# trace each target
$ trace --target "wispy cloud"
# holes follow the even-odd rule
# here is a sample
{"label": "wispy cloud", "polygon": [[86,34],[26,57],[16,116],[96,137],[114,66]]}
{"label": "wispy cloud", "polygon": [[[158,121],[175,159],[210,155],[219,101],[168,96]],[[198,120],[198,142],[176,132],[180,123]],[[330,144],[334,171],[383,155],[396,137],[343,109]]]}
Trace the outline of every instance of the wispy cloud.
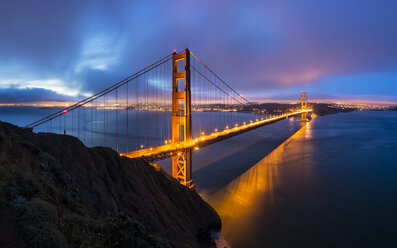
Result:
{"label": "wispy cloud", "polygon": [[97,70],[107,70],[109,66],[115,65],[118,61],[118,50],[114,40],[110,37],[104,34],[105,35],[99,35],[92,37],[88,38],[83,44],[81,53],[80,58],[76,66],[75,72],[79,73],[86,68]]}

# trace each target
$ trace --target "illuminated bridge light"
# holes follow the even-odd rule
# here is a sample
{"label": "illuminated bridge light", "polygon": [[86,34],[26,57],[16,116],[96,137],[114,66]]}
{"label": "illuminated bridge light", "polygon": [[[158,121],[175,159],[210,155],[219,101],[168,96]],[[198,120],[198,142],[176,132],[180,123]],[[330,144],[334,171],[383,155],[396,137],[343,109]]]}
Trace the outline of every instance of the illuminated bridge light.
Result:
{"label": "illuminated bridge light", "polygon": [[[217,128],[212,129],[216,132],[210,132],[205,135],[190,140],[189,142],[183,141],[179,143],[176,141],[171,143],[172,140],[164,140],[164,145],[160,147],[149,147],[145,148],[145,144],[140,145],[141,150],[138,148],[136,152],[132,152],[124,155],[133,158],[145,156],[146,157],[153,157],[160,156],[158,157],[169,156],[175,156],[178,154],[183,155],[182,149],[187,149],[198,150],[202,145],[205,146],[212,141],[217,142],[219,137],[221,140],[229,137],[228,135],[239,132],[242,130],[248,130],[251,128],[282,119],[286,117],[293,121],[295,115],[300,114],[304,112],[310,112],[313,110],[297,110],[289,113],[282,114],[278,115],[273,115],[272,117],[266,116],[262,118],[258,117],[255,123],[255,119],[244,121],[243,121],[239,127],[239,123],[232,124],[232,126],[227,125],[225,130],[220,130]],[[247,125],[248,121],[251,123]],[[205,132],[199,132],[205,134]]]}
{"label": "illuminated bridge light", "polygon": [[66,110],[63,110],[64,115],[65,114],[69,111],[65,109]]}

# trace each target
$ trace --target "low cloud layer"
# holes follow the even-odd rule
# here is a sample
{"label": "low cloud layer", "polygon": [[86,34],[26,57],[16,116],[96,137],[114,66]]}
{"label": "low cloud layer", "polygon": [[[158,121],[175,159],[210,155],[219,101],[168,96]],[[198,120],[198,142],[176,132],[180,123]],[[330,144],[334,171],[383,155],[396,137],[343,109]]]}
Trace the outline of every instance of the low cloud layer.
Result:
{"label": "low cloud layer", "polygon": [[10,103],[29,103],[29,104],[37,102],[56,102],[63,101],[78,100],[77,99],[62,95],[56,93],[56,92],[49,90],[38,88],[34,88],[20,89],[13,87],[5,89],[0,89],[0,95],[1,103],[9,104]]}

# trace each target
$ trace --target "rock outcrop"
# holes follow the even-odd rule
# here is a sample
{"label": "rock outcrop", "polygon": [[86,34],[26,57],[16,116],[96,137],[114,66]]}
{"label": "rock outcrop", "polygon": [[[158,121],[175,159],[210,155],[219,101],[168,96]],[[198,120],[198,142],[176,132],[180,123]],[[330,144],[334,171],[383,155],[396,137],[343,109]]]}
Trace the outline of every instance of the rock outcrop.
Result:
{"label": "rock outcrop", "polygon": [[194,190],[190,190],[180,184],[161,169],[152,166],[143,161],[120,157],[113,149],[101,147],[88,148],[72,136],[43,133],[37,134],[0,121],[0,210],[2,216],[7,215],[0,223],[0,247],[173,247],[213,247],[210,232],[220,230],[221,223],[217,214]]}

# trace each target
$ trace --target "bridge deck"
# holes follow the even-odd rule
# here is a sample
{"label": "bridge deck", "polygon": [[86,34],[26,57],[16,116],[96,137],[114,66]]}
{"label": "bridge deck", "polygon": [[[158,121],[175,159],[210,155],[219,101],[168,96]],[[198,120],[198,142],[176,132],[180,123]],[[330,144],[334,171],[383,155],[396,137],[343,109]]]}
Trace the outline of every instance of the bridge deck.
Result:
{"label": "bridge deck", "polygon": [[216,132],[206,135],[201,136],[189,142],[182,142],[175,144],[166,144],[161,146],[143,149],[125,153],[121,153],[120,156],[125,156],[131,158],[145,158],[149,160],[158,160],[166,158],[185,149],[197,149],[220,141],[245,132],[255,129],[259,127],[273,123],[286,118],[301,114],[305,112],[312,112],[312,109],[305,110],[307,111],[302,110],[277,116],[270,118],[262,120],[258,120],[254,122],[247,124]]}

